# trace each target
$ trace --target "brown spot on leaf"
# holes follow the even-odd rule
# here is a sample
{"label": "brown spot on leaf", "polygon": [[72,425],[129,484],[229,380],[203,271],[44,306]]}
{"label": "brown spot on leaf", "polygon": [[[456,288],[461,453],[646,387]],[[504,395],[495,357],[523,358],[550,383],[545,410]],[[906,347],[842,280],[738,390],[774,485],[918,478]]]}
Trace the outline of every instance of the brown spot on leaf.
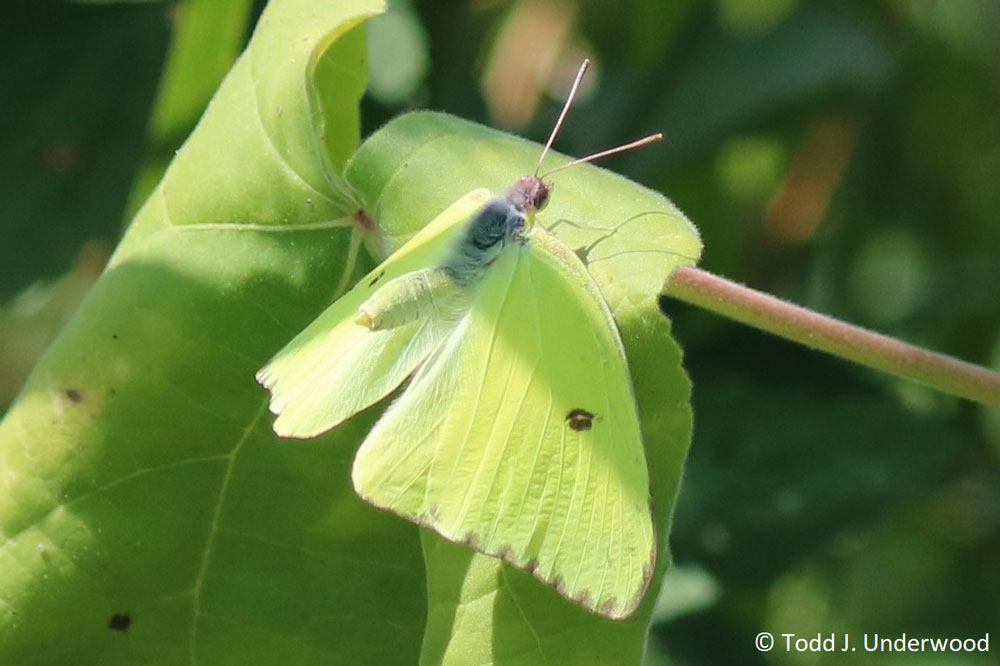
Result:
{"label": "brown spot on leaf", "polygon": [[584,431],[592,428],[595,415],[591,412],[582,408],[574,408],[567,414],[566,419],[568,426],[575,431]]}
{"label": "brown spot on leaf", "polygon": [[371,287],[375,285],[385,274],[384,270],[377,275],[372,279],[369,281],[368,286]]}
{"label": "brown spot on leaf", "polygon": [[65,396],[73,403],[78,403],[82,400],[82,396],[80,392],[76,389],[72,388],[67,388],[64,392]]}
{"label": "brown spot on leaf", "polygon": [[375,230],[376,224],[375,220],[362,208],[359,208],[354,214],[354,219],[365,232],[371,232]]}
{"label": "brown spot on leaf", "polygon": [[126,631],[129,627],[131,623],[131,618],[129,614],[125,613],[126,614],[115,614],[111,616],[108,625],[109,628],[119,631]]}

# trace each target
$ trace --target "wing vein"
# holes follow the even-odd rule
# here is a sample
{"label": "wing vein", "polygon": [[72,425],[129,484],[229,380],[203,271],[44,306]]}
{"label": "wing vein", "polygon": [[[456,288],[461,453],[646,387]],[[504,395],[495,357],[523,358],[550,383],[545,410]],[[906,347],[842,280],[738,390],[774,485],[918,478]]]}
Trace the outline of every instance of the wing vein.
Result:
{"label": "wing vein", "polygon": [[[551,417],[552,400],[550,392],[549,399],[549,406],[545,413],[545,420],[539,433],[538,440],[535,445],[535,453],[531,467],[532,473],[529,478],[534,476],[533,471],[538,468],[538,463],[542,448],[545,442],[545,435],[548,430]],[[549,483],[549,475],[546,474],[545,479],[538,502],[538,506],[534,513],[534,517],[531,529],[529,533],[528,542],[531,543],[538,528],[539,520],[544,510],[543,503]],[[518,516],[523,515],[527,501],[528,493],[532,485],[525,484],[518,510]],[[556,496],[558,496],[558,485],[557,490]]]}
{"label": "wing vein", "polygon": [[[512,423],[520,423],[529,390],[537,369],[537,362],[532,368],[527,380],[523,382],[524,388],[522,392],[512,419]],[[494,527],[489,537],[491,543],[499,524],[499,516],[506,514],[510,515],[513,521],[518,522],[523,508],[523,503],[516,513],[512,512],[513,504],[509,500],[505,503],[501,502],[501,506],[498,512],[498,519],[494,521]],[[514,436],[512,431],[506,438],[495,466],[490,488],[495,486],[506,453]],[[516,482],[516,475],[512,474],[500,495],[505,498],[511,490],[511,486]],[[533,477],[534,461],[531,470],[526,476],[525,491],[525,498],[531,486],[530,481]],[[511,384],[508,377],[508,389]],[[535,460],[537,462],[537,446]],[[513,365],[511,373],[513,376]]]}
{"label": "wing vein", "polygon": [[[582,542],[584,546],[583,550],[586,551],[588,545],[592,534],[595,518],[595,511],[592,504],[589,514],[586,535]],[[593,469],[592,460],[592,454],[586,460],[586,476],[584,484],[584,488],[589,488]],[[573,584],[574,588],[576,586],[582,571],[585,558],[581,556]],[[580,447],[579,458],[582,464],[583,447]],[[582,437],[578,437],[577,442],[579,443]],[[577,488],[574,488],[574,496],[575,496]]]}
{"label": "wing vein", "polygon": [[[495,458],[496,462],[493,468],[493,477],[487,489],[488,494],[494,487],[501,464],[510,444],[511,437],[509,434],[503,441],[500,450]],[[480,475],[483,473],[487,456],[482,455],[473,478],[470,488],[480,487],[479,481]],[[517,365],[512,363],[509,368],[502,395],[506,398],[510,392],[512,379]],[[496,519],[491,519],[492,525],[489,537],[484,537],[484,547],[491,542],[497,528],[502,509],[497,509]],[[499,411],[493,417],[487,442],[492,442],[497,429]],[[469,501],[473,497],[471,492],[466,495],[467,501],[463,509],[463,517],[470,505]],[[489,506],[489,499],[481,504],[479,518],[483,519],[482,507]],[[501,400],[502,405],[505,400]]]}

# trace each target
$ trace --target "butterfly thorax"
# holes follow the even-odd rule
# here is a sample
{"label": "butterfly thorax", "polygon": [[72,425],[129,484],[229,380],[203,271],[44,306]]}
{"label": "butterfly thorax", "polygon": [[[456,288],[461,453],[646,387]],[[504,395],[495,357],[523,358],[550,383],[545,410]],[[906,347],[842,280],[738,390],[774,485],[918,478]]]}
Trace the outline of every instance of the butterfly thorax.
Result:
{"label": "butterfly thorax", "polygon": [[493,197],[472,218],[463,232],[456,240],[452,250],[440,266],[457,285],[464,287],[476,282],[496,259],[504,246],[516,239],[526,223],[525,213],[512,201],[506,197]]}
{"label": "butterfly thorax", "polygon": [[451,250],[441,264],[402,275],[384,284],[360,306],[356,322],[374,331],[394,328],[425,317],[431,312],[444,308],[449,308],[465,289],[479,281],[507,244],[520,238],[519,234],[526,224],[526,214],[507,197],[494,197],[488,201],[475,213],[455,240]]}

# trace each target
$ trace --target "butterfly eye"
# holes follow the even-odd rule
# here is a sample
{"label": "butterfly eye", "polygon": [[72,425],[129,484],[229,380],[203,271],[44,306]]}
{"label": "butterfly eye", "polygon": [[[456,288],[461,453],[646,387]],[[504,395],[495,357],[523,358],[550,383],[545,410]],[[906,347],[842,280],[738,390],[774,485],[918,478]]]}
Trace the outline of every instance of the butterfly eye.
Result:
{"label": "butterfly eye", "polygon": [[550,193],[553,186],[551,183],[542,183],[542,187],[538,188],[535,193],[535,198],[533,202],[533,208],[537,211],[544,209],[548,202]]}

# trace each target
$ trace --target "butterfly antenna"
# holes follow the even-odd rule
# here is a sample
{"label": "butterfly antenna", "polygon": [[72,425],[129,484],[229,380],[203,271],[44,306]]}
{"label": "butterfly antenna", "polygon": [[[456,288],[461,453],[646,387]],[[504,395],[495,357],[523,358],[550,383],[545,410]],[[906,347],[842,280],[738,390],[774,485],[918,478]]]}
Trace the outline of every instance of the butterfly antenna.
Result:
{"label": "butterfly antenna", "polygon": [[589,58],[585,58],[580,67],[563,108],[545,145],[535,169],[533,176],[537,176],[540,167],[547,153],[550,149],[573,102],[577,93],[580,84],[590,64]]}
{"label": "butterfly antenna", "polygon": [[629,143],[612,148],[581,158],[575,160],[551,170],[539,177],[543,179],[553,174],[579,164],[583,163],[592,162],[608,156],[628,151],[662,140],[664,137],[662,133],[656,133]]}

